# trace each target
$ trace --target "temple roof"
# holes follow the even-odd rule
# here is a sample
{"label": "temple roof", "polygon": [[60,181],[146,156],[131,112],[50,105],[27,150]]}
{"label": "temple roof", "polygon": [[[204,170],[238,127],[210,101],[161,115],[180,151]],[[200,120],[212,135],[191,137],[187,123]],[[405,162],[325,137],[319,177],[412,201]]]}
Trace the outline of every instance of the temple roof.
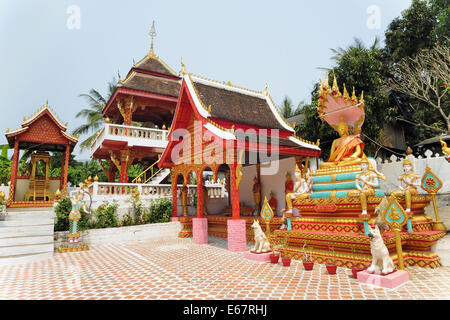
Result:
{"label": "temple roof", "polygon": [[155,93],[174,97],[178,97],[181,86],[180,80],[178,80],[167,78],[163,78],[159,76],[150,74],[146,74],[138,71],[133,68],[126,80],[122,81],[121,87]]}
{"label": "temple roof", "polygon": [[233,85],[230,82],[226,83],[215,81],[190,74],[185,76],[185,79],[188,83],[188,87],[192,87],[196,97],[201,106],[208,111],[208,117],[215,119],[219,119],[263,128],[285,130],[291,132],[295,131],[282,116],[268,93],[244,89]]}
{"label": "temple roof", "polygon": [[140,61],[134,65],[134,67],[139,69],[164,75],[179,77],[179,75],[173,70],[161,59],[155,54],[153,50],[152,49],[146,57],[145,57]]}
{"label": "temple roof", "polygon": [[20,128],[12,130],[8,129],[5,134],[10,147],[13,148],[15,140],[18,138],[21,144],[19,148],[34,148],[38,142],[49,151],[62,151],[66,149],[57,146],[60,145],[70,144],[72,150],[78,141],[78,139],[66,132],[67,130],[67,123],[63,123],[47,103],[36,112],[28,118],[24,117],[23,121]]}

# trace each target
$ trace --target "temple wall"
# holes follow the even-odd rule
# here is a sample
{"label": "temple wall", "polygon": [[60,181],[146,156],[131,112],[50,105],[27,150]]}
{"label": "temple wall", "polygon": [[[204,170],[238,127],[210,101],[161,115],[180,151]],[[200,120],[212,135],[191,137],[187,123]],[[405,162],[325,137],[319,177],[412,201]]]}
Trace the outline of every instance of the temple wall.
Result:
{"label": "temple wall", "polygon": [[[264,164],[261,164],[261,204],[266,196],[269,201],[271,190],[274,194],[277,201],[277,210],[276,215],[282,216],[281,210],[285,208],[285,191],[286,173],[289,172],[294,179],[295,168],[296,164],[295,157],[293,157],[277,161],[279,165],[277,171],[272,175],[264,175]],[[254,207],[253,194],[252,190],[253,188],[253,180],[256,175],[256,165],[244,167],[242,168],[243,178],[239,188],[240,202],[250,207]]]}

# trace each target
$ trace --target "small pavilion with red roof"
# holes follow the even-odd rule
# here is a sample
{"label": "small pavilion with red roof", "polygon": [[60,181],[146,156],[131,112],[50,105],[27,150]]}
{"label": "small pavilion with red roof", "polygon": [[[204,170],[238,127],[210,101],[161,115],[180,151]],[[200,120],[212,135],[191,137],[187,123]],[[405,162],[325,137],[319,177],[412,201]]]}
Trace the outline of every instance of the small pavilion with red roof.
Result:
{"label": "small pavilion with red roof", "polygon": [[[67,133],[67,123],[63,123],[54,112],[47,103],[28,119],[24,117],[23,123],[20,128],[11,131],[8,129],[5,135],[7,139],[9,146],[14,149],[12,166],[11,171],[11,180],[7,205],[9,207],[44,207],[53,205],[53,195],[58,188],[64,197],[67,191],[69,157],[75,146],[78,140],[74,137]],[[18,177],[19,155],[20,150],[29,150],[33,151],[31,163],[33,168],[29,175],[24,177]],[[60,178],[49,178],[49,167],[50,155],[47,151],[54,152],[59,152],[63,153]],[[46,167],[44,176],[39,177],[36,173],[36,162],[44,161]],[[18,190],[18,179],[30,181],[24,188],[28,190]],[[59,180],[59,184],[51,183],[55,179]],[[31,194],[26,192],[31,189]]]}

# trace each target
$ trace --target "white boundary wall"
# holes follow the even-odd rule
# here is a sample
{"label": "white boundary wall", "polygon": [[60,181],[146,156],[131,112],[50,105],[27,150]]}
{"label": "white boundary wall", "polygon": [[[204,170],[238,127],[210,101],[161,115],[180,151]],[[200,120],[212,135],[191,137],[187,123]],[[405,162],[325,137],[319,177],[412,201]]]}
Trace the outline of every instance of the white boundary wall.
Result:
{"label": "white boundary wall", "polygon": [[[158,223],[123,227],[99,229],[92,229],[81,232],[82,241],[92,246],[102,245],[114,243],[116,244],[140,241],[145,241],[159,239],[177,238],[179,233],[182,229],[182,226],[180,222],[169,222],[167,223]],[[68,232],[66,231],[54,233],[54,241],[55,249],[63,243],[67,241]]]}

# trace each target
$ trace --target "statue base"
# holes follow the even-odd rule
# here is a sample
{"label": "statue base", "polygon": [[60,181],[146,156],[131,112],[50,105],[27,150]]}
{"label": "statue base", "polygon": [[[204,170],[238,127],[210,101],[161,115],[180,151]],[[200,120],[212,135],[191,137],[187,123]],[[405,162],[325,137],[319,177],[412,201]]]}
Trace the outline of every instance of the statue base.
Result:
{"label": "statue base", "polygon": [[409,277],[408,272],[399,270],[394,272],[387,275],[371,274],[366,271],[362,271],[357,273],[357,278],[360,283],[370,284],[375,286],[384,288],[393,289],[409,281]]}
{"label": "statue base", "polygon": [[260,262],[270,262],[270,256],[272,253],[271,251],[264,253],[258,253],[250,251],[245,251],[244,254],[244,258],[255,261]]}
{"label": "statue base", "polygon": [[89,245],[82,242],[75,242],[69,243],[71,242],[66,242],[58,247],[58,251],[59,253],[74,252],[81,251],[85,251],[89,250]]}
{"label": "statue base", "polygon": [[445,231],[446,233],[447,229],[443,222],[439,221],[433,223],[433,231]]}

